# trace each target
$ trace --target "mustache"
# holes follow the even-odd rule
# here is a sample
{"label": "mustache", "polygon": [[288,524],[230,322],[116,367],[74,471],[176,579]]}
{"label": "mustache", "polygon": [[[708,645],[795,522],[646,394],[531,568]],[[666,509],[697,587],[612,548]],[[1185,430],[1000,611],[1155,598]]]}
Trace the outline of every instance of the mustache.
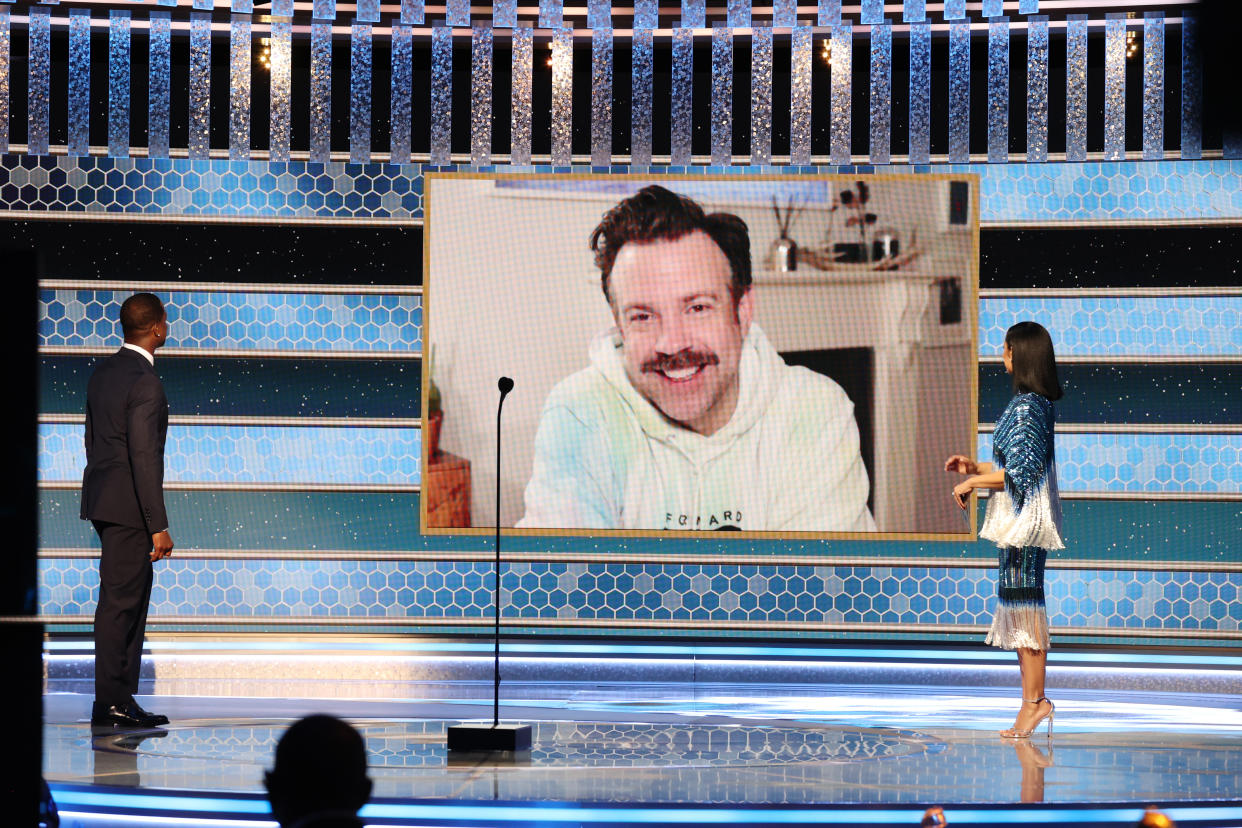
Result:
{"label": "mustache", "polygon": [[673,354],[665,355],[658,355],[643,362],[641,366],[641,372],[664,372],[682,370],[688,368],[698,368],[720,364],[716,354],[708,350],[699,350],[692,348],[688,348]]}

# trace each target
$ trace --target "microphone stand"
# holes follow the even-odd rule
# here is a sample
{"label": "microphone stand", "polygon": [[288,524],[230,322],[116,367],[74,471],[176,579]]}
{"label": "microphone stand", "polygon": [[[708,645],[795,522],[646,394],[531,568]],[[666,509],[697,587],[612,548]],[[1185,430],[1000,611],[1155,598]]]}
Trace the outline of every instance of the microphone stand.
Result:
{"label": "microphone stand", "polygon": [[490,726],[485,723],[460,723],[449,727],[447,731],[447,749],[451,752],[506,752],[529,751],[532,743],[531,726],[526,724],[499,724],[500,661],[501,573],[500,540],[501,470],[501,414],[506,396],[513,388],[513,380],[502,376],[497,383],[500,396],[497,411],[496,489],[495,525],[494,604],[494,682],[493,721]]}

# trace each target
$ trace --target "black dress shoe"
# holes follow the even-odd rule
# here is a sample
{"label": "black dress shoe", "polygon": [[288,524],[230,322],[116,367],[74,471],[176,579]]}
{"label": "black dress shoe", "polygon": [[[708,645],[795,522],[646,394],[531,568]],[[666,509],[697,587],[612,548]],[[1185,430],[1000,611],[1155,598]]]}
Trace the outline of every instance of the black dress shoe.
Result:
{"label": "black dress shoe", "polygon": [[149,728],[168,721],[166,717],[146,713],[137,704],[113,705],[104,706],[96,701],[92,710],[91,722],[92,726],[104,726],[138,728]]}
{"label": "black dress shoe", "polygon": [[162,714],[152,713],[142,708],[137,702],[133,702],[132,707],[136,712],[145,717],[151,725],[166,725],[170,723],[168,717]]}

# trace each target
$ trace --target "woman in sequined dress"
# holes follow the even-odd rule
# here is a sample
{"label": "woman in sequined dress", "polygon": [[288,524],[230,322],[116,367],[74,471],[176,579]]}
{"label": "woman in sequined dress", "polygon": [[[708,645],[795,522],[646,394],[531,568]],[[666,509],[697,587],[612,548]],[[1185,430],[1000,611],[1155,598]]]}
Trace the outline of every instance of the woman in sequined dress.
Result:
{"label": "woman in sequined dress", "polygon": [[994,427],[992,463],[976,462],[961,454],[947,459],[945,469],[971,476],[954,488],[953,495],[963,509],[968,508],[971,490],[993,489],[980,537],[996,542],[999,548],[998,607],[986,643],[1016,651],[1020,665],[1023,703],[1013,726],[1000,734],[1008,738],[1028,738],[1046,717],[1051,738],[1055,705],[1044,694],[1046,657],[1049,641],[1044,595],[1044,570],[1047,551],[1065,548],[1061,538],[1061,514],[1053,450],[1055,412],[1053,401],[1062,398],[1051,337],[1043,326],[1029,321],[1015,324],[1006,333],[1003,355],[1005,370],[1013,376],[1014,395]]}

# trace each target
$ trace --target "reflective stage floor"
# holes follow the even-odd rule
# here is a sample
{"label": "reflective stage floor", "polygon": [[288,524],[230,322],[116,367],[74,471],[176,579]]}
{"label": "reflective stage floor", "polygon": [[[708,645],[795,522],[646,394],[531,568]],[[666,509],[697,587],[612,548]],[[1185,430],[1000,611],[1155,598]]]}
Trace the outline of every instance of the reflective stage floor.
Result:
{"label": "reflective stage floor", "polygon": [[1207,671],[1206,692],[1145,689],[1142,676],[1119,682],[1124,689],[1077,687],[1050,692],[1057,704],[1054,737],[1010,742],[995,732],[1012,721],[1017,696],[1009,687],[935,681],[936,670],[923,665],[920,684],[842,683],[523,681],[505,684],[501,719],[534,724],[534,746],[527,756],[450,758],[443,745],[446,724],[491,718],[491,682],[432,682],[412,685],[405,699],[364,699],[342,686],[339,698],[295,699],[231,695],[143,697],[144,706],[171,716],[172,724],[160,732],[91,734],[88,693],[51,690],[45,697],[45,772],[66,825],[259,825],[268,819],[261,781],[281,732],[293,719],[312,712],[329,712],[352,721],[366,738],[375,798],[364,814],[369,824],[469,825],[772,824],[917,824],[927,806],[943,806],[950,824],[1041,823],[1134,825],[1147,804],[1156,804],[1181,824],[1242,824],[1242,706],[1236,669]]}

